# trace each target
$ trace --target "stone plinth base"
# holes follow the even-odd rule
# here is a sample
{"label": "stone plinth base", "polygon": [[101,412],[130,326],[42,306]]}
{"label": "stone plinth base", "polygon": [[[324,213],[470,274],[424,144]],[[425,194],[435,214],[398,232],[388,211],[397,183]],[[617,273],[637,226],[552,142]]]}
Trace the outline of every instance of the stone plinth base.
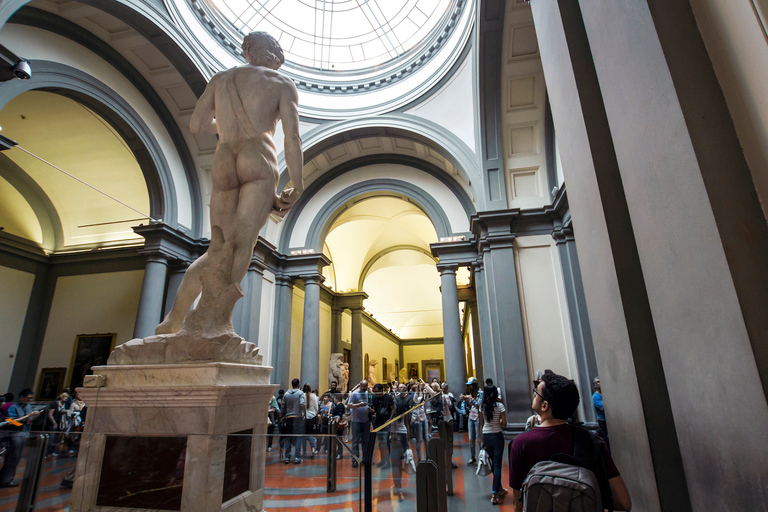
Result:
{"label": "stone plinth base", "polygon": [[[250,512],[262,510],[264,486],[267,412],[269,400],[279,386],[269,384],[270,367],[229,363],[191,363],[187,364],[102,366],[93,368],[95,377],[88,380],[95,385],[105,381],[104,386],[79,388],[78,392],[87,405],[86,429],[81,441],[71,502],[72,512],[116,510],[122,508],[149,510],[178,510],[186,512]],[[157,481],[147,489],[136,487],[136,482]],[[225,485],[231,495],[234,489],[240,489],[235,496],[224,496]],[[137,507],[135,499],[150,501]],[[242,435],[247,432],[261,437],[250,438]]]}

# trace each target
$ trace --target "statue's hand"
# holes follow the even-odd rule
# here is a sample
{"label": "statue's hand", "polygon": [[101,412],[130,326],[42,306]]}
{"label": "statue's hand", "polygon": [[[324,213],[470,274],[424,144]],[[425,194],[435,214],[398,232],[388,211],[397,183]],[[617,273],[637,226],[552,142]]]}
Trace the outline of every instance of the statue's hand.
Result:
{"label": "statue's hand", "polygon": [[296,202],[301,192],[293,188],[289,188],[282,191],[280,195],[276,195],[273,206],[272,213],[280,217],[284,217]]}

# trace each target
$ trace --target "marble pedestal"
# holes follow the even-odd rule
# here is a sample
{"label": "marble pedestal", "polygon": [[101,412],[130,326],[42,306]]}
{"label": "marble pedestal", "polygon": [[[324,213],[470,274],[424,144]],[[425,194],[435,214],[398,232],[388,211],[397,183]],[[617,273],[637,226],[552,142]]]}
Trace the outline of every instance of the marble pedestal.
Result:
{"label": "marble pedestal", "polygon": [[[180,458],[184,463],[180,506],[174,509],[186,512],[253,512],[262,510],[265,476],[266,425],[268,403],[278,386],[269,383],[271,368],[257,365],[213,362],[205,363],[102,366],[93,368],[94,374],[78,392],[88,407],[84,433],[81,441],[71,502],[72,512],[119,510],[114,504],[106,504],[103,496],[99,502],[99,486],[117,485],[121,483],[101,482],[106,448],[118,442],[129,447],[131,442],[147,442],[138,438],[167,436],[183,443],[186,437],[186,447]],[[250,467],[247,490],[223,503],[223,495],[228,436],[244,431],[257,435],[250,444]],[[167,504],[140,508],[144,510],[169,510]]]}

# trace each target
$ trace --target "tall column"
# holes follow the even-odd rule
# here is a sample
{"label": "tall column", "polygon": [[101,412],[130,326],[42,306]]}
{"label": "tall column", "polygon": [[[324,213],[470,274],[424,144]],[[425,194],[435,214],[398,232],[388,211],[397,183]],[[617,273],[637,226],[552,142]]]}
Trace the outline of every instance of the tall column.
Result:
{"label": "tall column", "polygon": [[331,315],[331,353],[342,353],[341,339],[342,327],[342,317],[343,309],[333,305]]}
{"label": "tall column", "polygon": [[531,383],[528,376],[528,369],[517,280],[513,245],[515,236],[511,230],[516,217],[516,211],[478,213],[472,217],[472,226],[481,247],[489,312],[491,338],[495,362],[495,375],[494,382],[501,387],[504,394],[508,423],[513,430],[522,430],[530,411],[531,402],[530,393]]}
{"label": "tall column", "polygon": [[291,378],[289,374],[290,370],[291,326],[293,291],[293,283],[289,276],[279,274],[275,276],[276,297],[275,302],[275,324],[273,329],[274,337],[274,348],[272,357],[273,375],[273,382],[280,384],[282,388],[288,389]]}
{"label": "tall column", "polygon": [[465,362],[458,304],[458,293],[456,279],[457,266],[438,264],[437,268],[441,276],[441,286],[444,346],[446,379],[452,393],[463,393],[465,380]]}
{"label": "tall column", "polygon": [[484,382],[484,363],[481,345],[482,343],[482,339],[480,331],[480,324],[478,308],[478,301],[474,300],[469,302],[470,317],[473,343],[472,350],[475,365],[476,377],[478,381],[478,385],[482,387]]}
{"label": "tall column", "polygon": [[496,360],[491,331],[490,322],[490,308],[488,303],[488,299],[484,268],[482,261],[477,261],[472,264],[477,301],[477,316],[478,327],[480,334],[480,351],[482,355],[483,368],[483,381],[478,384],[483,388],[485,379],[489,378],[493,379],[495,383],[499,382],[496,369]]}
{"label": "tall column", "polygon": [[320,283],[325,279],[320,275],[308,276],[304,278],[305,286],[304,308],[303,313],[301,370],[301,377],[302,383],[309,383],[313,389],[319,386],[319,319],[320,297]]}
{"label": "tall column", "polygon": [[363,379],[363,361],[362,332],[362,317],[364,313],[362,306],[351,308],[351,359],[349,363],[349,373],[350,377],[349,384],[349,390]]}
{"label": "tall column", "polygon": [[552,234],[559,253],[563,275],[564,286],[574,344],[574,349],[578,371],[578,383],[583,399],[585,416],[583,420],[588,423],[596,423],[595,411],[588,398],[592,390],[591,380],[598,374],[586,302],[573,232],[571,225],[554,230]]}
{"label": "tall column", "polygon": [[165,295],[165,302],[162,316],[168,315],[174,303],[177,292],[189,263],[184,262],[177,265],[173,265],[169,268],[168,283]]}
{"label": "tall column", "polygon": [[245,340],[257,343],[258,339],[259,322],[261,301],[261,294],[264,266],[256,262],[252,262],[241,284],[244,295],[236,304],[233,313],[233,323],[236,333],[243,337]]}
{"label": "tall column", "polygon": [[146,260],[145,270],[133,334],[135,338],[145,338],[154,334],[154,330],[160,322],[163,309],[163,298],[165,290],[168,260],[164,255],[147,255]]}

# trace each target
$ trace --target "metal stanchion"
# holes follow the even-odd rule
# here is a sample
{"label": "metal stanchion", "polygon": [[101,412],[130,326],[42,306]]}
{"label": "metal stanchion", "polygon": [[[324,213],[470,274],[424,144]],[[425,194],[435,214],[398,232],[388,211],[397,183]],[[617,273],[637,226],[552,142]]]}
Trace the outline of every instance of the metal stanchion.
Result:
{"label": "metal stanchion", "polygon": [[29,448],[24,476],[20,487],[19,496],[16,507],[15,512],[30,512],[35,509],[37,497],[37,493],[44,460],[48,444],[48,434],[34,435],[32,444]]}
{"label": "metal stanchion", "polygon": [[454,496],[453,487],[452,441],[452,426],[447,422],[441,420],[438,425],[438,432],[443,444],[445,464],[446,491],[448,496]]}
{"label": "metal stanchion", "polygon": [[329,420],[329,433],[331,437],[326,437],[328,455],[327,464],[327,492],[336,492],[337,474],[337,463],[336,459],[337,451],[337,423],[333,420]]}
{"label": "metal stanchion", "polygon": [[364,467],[365,489],[364,488],[365,496],[365,512],[372,512],[372,460],[376,442],[376,433],[369,433],[368,440],[363,456],[362,462]]}
{"label": "metal stanchion", "polygon": [[417,492],[417,512],[439,512],[438,499],[439,493],[438,476],[438,468],[434,461],[428,460],[421,460],[417,466],[416,474]]}
{"label": "metal stanchion", "polygon": [[437,466],[437,488],[438,490],[436,498],[437,506],[437,512],[447,512],[446,476],[445,461],[445,451],[442,438],[437,437],[431,439],[428,443],[430,458]]}

